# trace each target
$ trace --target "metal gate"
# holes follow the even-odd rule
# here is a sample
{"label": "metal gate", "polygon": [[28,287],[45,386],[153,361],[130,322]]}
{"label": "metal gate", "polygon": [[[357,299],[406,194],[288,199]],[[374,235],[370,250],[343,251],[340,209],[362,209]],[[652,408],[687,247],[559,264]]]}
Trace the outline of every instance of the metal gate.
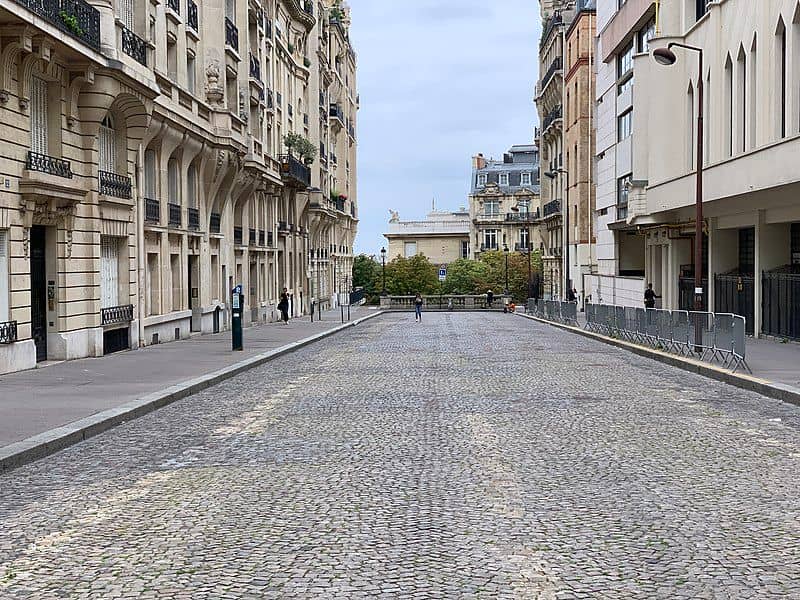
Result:
{"label": "metal gate", "polygon": [[800,339],[800,268],[797,272],[770,272],[762,274],[762,310],[763,320],[762,329],[765,334],[786,338]]}
{"label": "metal gate", "polygon": [[31,283],[31,315],[32,337],[35,343],[37,362],[45,361],[47,357],[47,303],[46,248],[46,229],[42,226],[32,226],[30,233],[30,261]]}
{"label": "metal gate", "polygon": [[754,293],[754,276],[750,275],[724,274],[726,275],[716,275],[714,279],[715,287],[715,313],[730,313],[745,317],[746,332],[752,335],[754,327],[755,298]]}
{"label": "metal gate", "polygon": [[[679,277],[679,310],[692,311],[696,310],[694,304],[694,295],[695,283],[693,275],[692,277]],[[700,310],[704,312],[707,311],[708,297],[708,281],[705,277],[702,281],[703,293],[703,297],[702,306]]]}

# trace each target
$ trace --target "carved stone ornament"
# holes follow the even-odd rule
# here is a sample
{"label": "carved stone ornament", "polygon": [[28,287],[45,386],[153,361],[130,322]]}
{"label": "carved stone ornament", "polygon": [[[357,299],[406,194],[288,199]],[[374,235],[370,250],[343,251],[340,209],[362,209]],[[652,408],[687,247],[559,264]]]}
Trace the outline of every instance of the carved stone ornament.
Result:
{"label": "carved stone ornament", "polygon": [[207,81],[206,90],[207,99],[212,104],[221,104],[224,97],[224,89],[220,84],[220,66],[218,60],[210,60],[205,71]]}

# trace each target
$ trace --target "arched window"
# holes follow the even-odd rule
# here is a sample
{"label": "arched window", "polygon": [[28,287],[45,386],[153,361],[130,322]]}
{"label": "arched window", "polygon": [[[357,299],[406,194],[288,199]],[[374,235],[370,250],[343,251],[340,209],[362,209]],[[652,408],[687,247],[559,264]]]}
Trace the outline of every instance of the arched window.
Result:
{"label": "arched window", "polygon": [[725,95],[724,99],[725,121],[725,135],[724,142],[725,156],[732,156],[733,152],[734,110],[734,89],[733,64],[729,54],[725,63],[724,72],[724,91]]}
{"label": "arched window", "polygon": [[737,140],[737,151],[745,152],[747,149],[747,136],[746,132],[747,110],[747,58],[743,47],[740,46],[739,52],[737,56],[736,97],[737,106],[735,119]]}
{"label": "arched window", "polygon": [[99,134],[99,170],[110,173],[116,173],[116,134],[113,119],[110,114],[105,117],[101,123]]}
{"label": "arched window", "polygon": [[758,116],[757,105],[757,92],[758,88],[757,67],[758,63],[757,58],[757,38],[754,36],[750,52],[749,87],[749,148],[755,148],[757,143],[756,137],[757,135],[757,120]]}
{"label": "arched window", "polygon": [[168,162],[168,201],[170,204],[179,205],[181,204],[180,197],[180,187],[178,163],[177,158],[171,158]]}
{"label": "arched window", "polygon": [[786,31],[784,23],[780,18],[775,36],[776,60],[775,68],[777,87],[775,96],[776,100],[775,110],[776,114],[776,128],[779,138],[785,138],[787,131],[786,115],[787,111],[787,48]]}
{"label": "arched window", "polygon": [[694,89],[692,84],[690,81],[687,94],[687,127],[688,131],[687,142],[687,146],[688,168],[691,170],[694,164],[695,132],[695,112]]}

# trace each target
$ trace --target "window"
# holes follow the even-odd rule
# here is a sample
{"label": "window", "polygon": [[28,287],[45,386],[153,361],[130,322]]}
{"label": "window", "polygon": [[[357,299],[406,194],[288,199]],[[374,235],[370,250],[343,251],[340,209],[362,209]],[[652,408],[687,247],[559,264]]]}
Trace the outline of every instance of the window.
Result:
{"label": "window", "polygon": [[507,173],[500,173],[499,176],[499,185],[504,186],[510,185],[509,184],[509,174]]}
{"label": "window", "polygon": [[739,229],[739,246],[738,250],[739,258],[739,271],[743,274],[753,274],[755,267],[755,228]]}
{"label": "window", "polygon": [[520,230],[520,238],[519,243],[520,249],[527,249],[529,246],[529,241],[530,237],[528,228],[524,228]]}
{"label": "window", "polygon": [[498,231],[490,229],[491,230],[484,230],[484,237],[483,250],[497,250],[497,245]]}
{"label": "window", "polygon": [[733,141],[734,119],[733,105],[734,99],[734,89],[733,68],[730,56],[728,56],[724,68],[725,94],[724,102],[725,118],[724,145],[726,156],[731,156],[733,153]]}
{"label": "window", "polygon": [[495,216],[499,214],[499,201],[495,200],[488,200],[484,202],[484,214],[487,216]]}
{"label": "window", "polygon": [[694,140],[695,125],[694,87],[690,82],[688,89],[687,96],[687,123],[688,127],[687,146],[688,168],[691,170],[694,164],[695,138]]}
{"label": "window", "polygon": [[171,158],[168,163],[168,202],[172,204],[179,205],[180,203],[180,190],[179,183],[178,162],[176,158]]}
{"label": "window", "polygon": [[31,79],[30,102],[31,128],[31,149],[33,152],[46,155],[49,154],[48,141],[48,87],[46,81],[34,75]]}
{"label": "window", "polygon": [[800,222],[796,223],[792,223],[790,231],[791,241],[791,262],[795,265],[800,265]]}
{"label": "window", "polygon": [[225,0],[225,16],[231,20],[235,22],[235,17],[236,9],[235,0]]}
{"label": "window", "polygon": [[479,174],[478,177],[477,181],[479,186],[485,186],[487,182],[487,175],[485,174]]}
{"label": "window", "polygon": [[187,57],[187,90],[193,94],[196,93],[196,60],[194,55],[190,54]]}
{"label": "window", "polygon": [[522,174],[521,172],[521,185],[524,186],[531,185],[531,173],[527,172],[523,172]]}
{"label": "window", "polygon": [[736,73],[737,101],[736,120],[737,150],[742,152],[746,151],[747,138],[746,131],[747,109],[747,73],[746,54],[741,46],[737,58]]}
{"label": "window", "polygon": [[461,245],[460,258],[468,258],[469,256],[469,242],[467,241],[461,241]]}
{"label": "window", "polygon": [[637,33],[637,48],[638,52],[643,53],[649,52],[649,43],[655,36],[656,27],[655,26],[655,18],[653,18]]}
{"label": "window", "polygon": [[156,154],[154,150],[149,149],[145,151],[144,164],[145,194],[145,198],[156,199]]}
{"label": "window", "polygon": [[119,306],[119,239],[114,237],[101,236],[101,260],[100,265],[101,269],[101,308],[107,308]]}
{"label": "window", "polygon": [[119,5],[119,17],[123,24],[128,30],[133,31],[135,30],[134,24],[135,10],[134,8],[135,0],[120,0]]}
{"label": "window", "polygon": [[417,253],[417,242],[404,242],[404,254],[405,258],[409,258],[414,257]]}
{"label": "window", "polygon": [[632,40],[618,56],[617,61],[618,91],[618,96],[632,88],[633,82],[633,63],[634,45]]}
{"label": "window", "polygon": [[626,176],[618,179],[617,186],[617,220],[626,219],[628,215],[628,208],[629,190],[632,180],[631,174]]}
{"label": "window", "polygon": [[633,112],[632,109],[626,112],[618,117],[618,141],[621,141],[631,136],[632,132],[632,116]]}
{"label": "window", "polygon": [[9,265],[8,230],[4,229],[0,229],[0,321],[9,321],[9,276],[8,271]]}
{"label": "window", "polygon": [[696,0],[696,20],[700,20],[706,13],[708,9],[708,5],[713,0]]}
{"label": "window", "polygon": [[530,200],[526,198],[527,199],[520,199],[517,206],[521,214],[528,214],[530,209]]}
{"label": "window", "polygon": [[192,209],[197,208],[197,183],[196,168],[194,164],[189,166],[187,173],[187,206]]}
{"label": "window", "polygon": [[116,152],[116,134],[113,121],[111,115],[106,115],[101,124],[99,132],[99,170],[114,174],[116,171],[116,162],[115,158]]}
{"label": "window", "polygon": [[776,111],[778,116],[777,121],[777,126],[779,137],[783,139],[786,135],[786,116],[787,82],[787,45],[785,25],[780,21],[776,35],[777,65],[777,80]]}

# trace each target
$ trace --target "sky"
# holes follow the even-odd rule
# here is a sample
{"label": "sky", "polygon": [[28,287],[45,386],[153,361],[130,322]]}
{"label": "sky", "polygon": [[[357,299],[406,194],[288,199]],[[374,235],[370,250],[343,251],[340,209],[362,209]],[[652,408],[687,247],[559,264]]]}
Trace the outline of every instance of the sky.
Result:
{"label": "sky", "polygon": [[400,220],[424,219],[434,198],[437,209],[454,210],[467,205],[472,156],[480,151],[487,157],[499,158],[511,145],[531,143],[538,118],[533,100],[535,82],[538,78],[538,42],[541,30],[538,0],[350,0],[352,22],[351,37],[358,59],[358,90],[361,96],[358,117],[358,207],[359,223],[355,251],[375,255],[386,242],[383,234],[387,230],[390,209],[399,211]]}

